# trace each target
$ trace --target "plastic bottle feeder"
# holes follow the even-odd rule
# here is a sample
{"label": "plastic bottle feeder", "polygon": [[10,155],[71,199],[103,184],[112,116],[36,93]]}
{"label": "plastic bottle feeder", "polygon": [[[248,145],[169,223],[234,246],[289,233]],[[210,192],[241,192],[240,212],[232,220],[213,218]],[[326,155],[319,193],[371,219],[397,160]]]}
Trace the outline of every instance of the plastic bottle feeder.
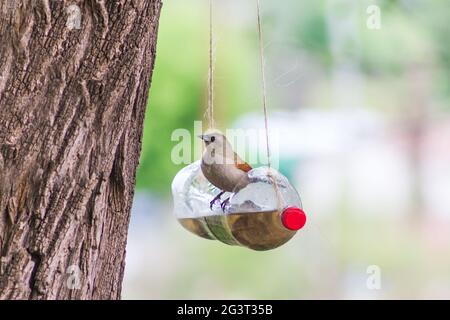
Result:
{"label": "plastic bottle feeder", "polygon": [[255,168],[248,173],[250,183],[244,188],[231,193],[222,194],[221,201],[228,199],[222,208],[219,201],[211,207],[210,202],[222,191],[209,183],[201,171],[200,160],[180,170],[174,179],[172,186],[174,201],[174,210],[176,217],[183,227],[193,233],[205,239],[217,240],[229,245],[243,246],[255,250],[269,250],[279,247],[291,239],[306,223],[306,216],[302,208],[300,197],[295,189],[284,176],[274,169],[270,169],[270,176],[268,167]]}

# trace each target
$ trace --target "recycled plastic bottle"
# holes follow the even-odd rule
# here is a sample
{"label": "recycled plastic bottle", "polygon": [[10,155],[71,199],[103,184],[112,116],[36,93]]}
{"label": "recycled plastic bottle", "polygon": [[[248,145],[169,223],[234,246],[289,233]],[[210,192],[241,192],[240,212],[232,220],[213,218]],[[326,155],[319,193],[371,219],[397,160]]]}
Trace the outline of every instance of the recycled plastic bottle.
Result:
{"label": "recycled plastic bottle", "polygon": [[250,182],[245,188],[232,193],[226,193],[221,197],[221,201],[227,200],[222,210],[219,201],[210,209],[210,203],[221,191],[211,184],[204,176],[200,167],[200,160],[180,170],[174,180],[172,186],[174,201],[174,212],[178,220],[183,227],[193,233],[205,239],[217,240],[229,245],[241,246],[256,250],[269,250],[279,247],[291,239],[306,223],[306,218],[298,193],[285,177],[275,170],[262,167],[251,170],[248,174]]}

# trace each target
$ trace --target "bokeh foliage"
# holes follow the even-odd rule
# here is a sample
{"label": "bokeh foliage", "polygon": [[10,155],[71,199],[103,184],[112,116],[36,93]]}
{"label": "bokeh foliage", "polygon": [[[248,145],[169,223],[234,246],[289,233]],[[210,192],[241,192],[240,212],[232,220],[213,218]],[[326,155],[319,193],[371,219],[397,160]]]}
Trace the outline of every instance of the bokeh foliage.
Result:
{"label": "bokeh foliage", "polygon": [[[312,1],[288,1],[281,6],[278,2],[264,1],[264,26],[266,33],[266,44],[289,44],[294,52],[305,54],[324,72],[332,72],[337,65],[333,59],[329,15],[331,9],[344,16],[352,9],[359,18],[355,26],[359,43],[344,47],[345,52],[367,77],[368,90],[375,105],[383,105],[393,110],[402,112],[408,105],[408,101],[402,101],[409,89],[403,80],[406,72],[417,66],[432,69],[433,93],[441,100],[440,107],[450,109],[450,34],[448,20],[450,8],[447,0],[436,0],[432,2],[420,0],[410,1],[385,0],[381,1]],[[166,3],[161,16],[157,57],[146,118],[141,161],[136,186],[166,195],[170,192],[170,181],[181,167],[173,164],[170,158],[171,150],[176,142],[171,141],[171,133],[178,128],[184,128],[192,131],[194,120],[203,120],[207,99],[208,48],[208,7],[206,2],[188,0]],[[216,12],[216,116],[219,128],[224,129],[240,115],[253,111],[260,112],[260,76],[256,28],[255,23],[239,24],[222,12]],[[366,26],[366,8],[373,3],[380,5],[382,16],[382,29],[377,31],[369,30]],[[273,110],[277,107],[277,101],[271,101]],[[270,73],[270,57],[267,64]],[[391,100],[391,105],[382,100]]]}

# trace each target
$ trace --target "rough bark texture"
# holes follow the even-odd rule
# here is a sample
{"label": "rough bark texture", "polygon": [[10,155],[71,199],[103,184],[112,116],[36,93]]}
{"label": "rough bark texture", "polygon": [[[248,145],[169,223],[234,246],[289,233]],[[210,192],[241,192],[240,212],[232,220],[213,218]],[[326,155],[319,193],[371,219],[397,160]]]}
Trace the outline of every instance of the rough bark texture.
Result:
{"label": "rough bark texture", "polygon": [[[142,128],[147,97],[154,61],[158,21],[161,5],[160,0],[109,1],[103,0],[70,1],[54,0],[0,0],[0,260],[0,299],[120,299],[124,265],[125,249],[129,218],[141,145]],[[75,3],[81,11],[81,29],[72,29],[66,24],[70,14],[68,7]]]}

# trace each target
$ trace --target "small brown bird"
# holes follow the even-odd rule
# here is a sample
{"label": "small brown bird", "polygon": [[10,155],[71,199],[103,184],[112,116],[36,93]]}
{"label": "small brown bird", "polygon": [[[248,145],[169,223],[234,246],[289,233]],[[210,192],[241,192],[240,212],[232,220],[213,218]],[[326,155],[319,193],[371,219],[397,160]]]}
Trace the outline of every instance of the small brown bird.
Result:
{"label": "small brown bird", "polygon": [[[211,210],[215,202],[226,192],[235,192],[243,188],[249,184],[249,178],[247,173],[253,168],[240,158],[234,151],[231,145],[223,134],[216,131],[212,131],[199,136],[204,142],[206,147],[202,157],[201,168],[204,175],[211,184],[212,184],[223,191],[210,202],[210,206]],[[224,208],[229,199],[229,198],[221,203],[222,210]]]}

